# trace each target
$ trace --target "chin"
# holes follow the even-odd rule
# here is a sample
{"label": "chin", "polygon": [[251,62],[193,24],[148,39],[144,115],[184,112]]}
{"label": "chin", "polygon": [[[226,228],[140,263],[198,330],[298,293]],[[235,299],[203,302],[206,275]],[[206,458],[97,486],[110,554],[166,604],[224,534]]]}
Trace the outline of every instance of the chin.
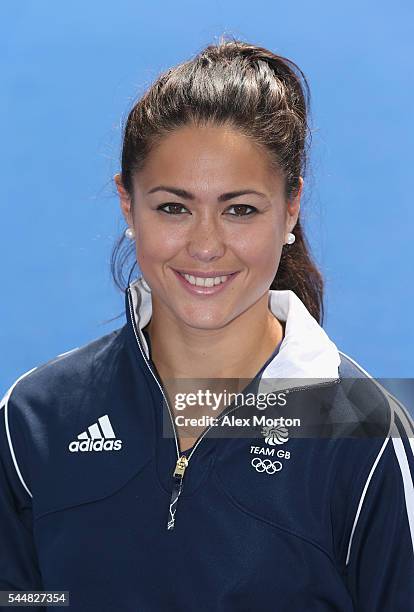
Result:
{"label": "chin", "polygon": [[225,326],[228,321],[224,318],[222,313],[212,313],[208,315],[204,312],[197,315],[196,313],[191,314],[187,313],[182,313],[179,317],[185,324],[191,327],[198,329],[210,329],[208,330],[218,329]]}

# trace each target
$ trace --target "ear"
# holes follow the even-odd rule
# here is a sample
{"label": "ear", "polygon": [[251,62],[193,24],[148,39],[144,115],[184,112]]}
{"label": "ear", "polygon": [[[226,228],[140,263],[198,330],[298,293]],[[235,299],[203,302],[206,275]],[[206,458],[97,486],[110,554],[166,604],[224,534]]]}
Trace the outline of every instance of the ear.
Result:
{"label": "ear", "polygon": [[133,219],[131,205],[132,202],[131,197],[123,185],[121,176],[119,173],[114,176],[114,179],[120,200],[120,205],[122,213],[125,219],[127,224],[131,227],[133,227]]}
{"label": "ear", "polygon": [[300,208],[300,200],[303,188],[304,181],[302,177],[299,177],[299,189],[297,195],[288,202],[286,213],[286,233],[292,232],[297,222],[299,216]]}

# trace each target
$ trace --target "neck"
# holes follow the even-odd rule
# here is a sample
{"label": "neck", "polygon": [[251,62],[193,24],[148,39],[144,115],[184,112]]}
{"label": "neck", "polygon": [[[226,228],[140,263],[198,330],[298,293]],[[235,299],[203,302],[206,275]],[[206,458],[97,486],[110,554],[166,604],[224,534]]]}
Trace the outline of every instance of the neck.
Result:
{"label": "neck", "polygon": [[151,343],[152,360],[162,378],[241,378],[250,379],[254,377],[283,338],[284,333],[282,324],[270,311],[268,305],[268,292],[258,302],[228,324],[221,328],[212,330],[192,328],[178,320],[153,299],[153,308],[151,320],[147,327]]}

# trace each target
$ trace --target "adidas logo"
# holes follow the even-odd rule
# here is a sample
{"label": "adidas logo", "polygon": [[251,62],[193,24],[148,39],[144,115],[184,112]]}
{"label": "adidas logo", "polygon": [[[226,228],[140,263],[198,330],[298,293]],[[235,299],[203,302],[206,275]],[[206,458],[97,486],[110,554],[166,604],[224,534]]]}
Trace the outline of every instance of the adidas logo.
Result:
{"label": "adidas logo", "polygon": [[122,440],[116,439],[116,437],[107,414],[98,419],[98,422],[92,424],[88,429],[77,436],[78,439],[71,442],[68,447],[71,453],[72,452],[103,451],[120,450],[122,447]]}

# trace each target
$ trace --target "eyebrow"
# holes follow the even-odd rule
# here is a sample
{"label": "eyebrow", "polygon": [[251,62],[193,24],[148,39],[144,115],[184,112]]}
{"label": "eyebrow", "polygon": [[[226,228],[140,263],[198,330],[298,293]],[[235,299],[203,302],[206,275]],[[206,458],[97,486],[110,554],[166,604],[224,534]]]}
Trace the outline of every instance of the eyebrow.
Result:
{"label": "eyebrow", "polygon": [[[159,191],[164,191],[172,193],[181,198],[185,199],[194,200],[196,199],[195,195],[183,189],[164,185],[160,185],[153,188],[146,193],[149,194]],[[253,190],[240,190],[238,191],[234,191],[221,194],[218,198],[218,202],[224,202],[233,198],[237,197],[241,195],[251,194],[255,194],[266,198],[266,195],[260,192]]]}

